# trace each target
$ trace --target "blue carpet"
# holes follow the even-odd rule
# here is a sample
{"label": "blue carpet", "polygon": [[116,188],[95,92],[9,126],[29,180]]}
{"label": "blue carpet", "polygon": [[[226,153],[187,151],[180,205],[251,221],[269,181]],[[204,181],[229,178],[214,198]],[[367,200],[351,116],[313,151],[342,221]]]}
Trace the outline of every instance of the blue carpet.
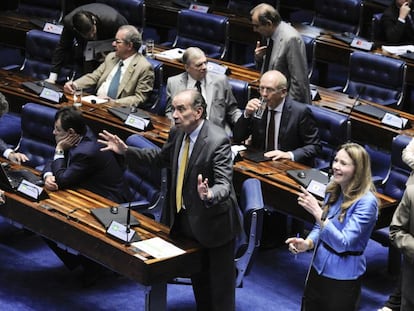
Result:
{"label": "blue carpet", "polygon": [[[38,236],[30,234],[7,223],[0,217],[0,310],[30,311],[35,310],[143,310],[144,302],[144,289],[140,286],[124,277],[119,276],[109,271],[105,273],[97,285],[87,288],[82,287],[80,281],[80,271],[68,271],[55,255]],[[244,280],[243,287],[236,290],[237,310],[244,311],[299,310],[306,272],[311,255],[310,253],[298,255],[296,258],[287,251],[286,246],[274,249],[261,250],[256,258],[252,271]],[[368,269],[363,282],[363,290],[360,310],[365,311],[375,310],[382,305],[396,282],[386,273],[387,261],[387,250],[374,241],[370,241],[367,253]],[[188,311],[196,309],[191,287],[184,285],[172,285],[168,286],[168,310]]]}

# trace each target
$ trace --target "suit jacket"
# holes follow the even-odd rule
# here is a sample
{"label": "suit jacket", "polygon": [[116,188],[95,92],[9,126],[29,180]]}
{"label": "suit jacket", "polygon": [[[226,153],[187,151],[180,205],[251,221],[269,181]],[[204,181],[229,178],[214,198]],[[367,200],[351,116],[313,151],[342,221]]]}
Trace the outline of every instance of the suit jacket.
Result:
{"label": "suit jacket", "polygon": [[[241,115],[241,111],[238,107],[238,105],[226,76],[208,72],[206,76],[206,91],[205,98],[210,110],[208,113],[208,119],[215,124],[223,128],[233,127],[236,122]],[[172,98],[179,92],[187,89],[188,73],[184,72],[175,76],[168,78],[167,83],[167,98],[166,113],[171,119],[172,111]]]}
{"label": "suit jacket", "polygon": [[124,185],[123,176],[123,172],[113,153],[100,151],[101,146],[97,141],[95,137],[89,129],[78,145],[72,148],[66,153],[64,158],[59,158],[55,160],[48,162],[45,167],[43,173],[52,172],[60,189],[71,188],[84,188],[116,202],[126,202],[130,200],[131,196],[129,195],[128,188]]}
{"label": "suit jacket", "polygon": [[289,86],[289,95],[294,99],[302,103],[311,103],[309,79],[308,78],[308,69],[305,45],[299,33],[290,25],[282,21],[277,27],[275,31],[276,39],[274,39],[271,57],[269,64],[269,68],[263,68],[263,72],[271,70],[277,70],[283,73],[287,78]]}
{"label": "suit jacket", "polygon": [[412,170],[408,179],[406,183],[406,185],[414,184],[414,139],[411,139],[408,145],[403,149],[402,154],[402,159]]}
{"label": "suit jacket", "polygon": [[[318,128],[315,120],[309,108],[305,105],[297,102],[293,100],[288,96],[285,101],[281,117],[278,139],[278,149],[285,152],[290,151],[292,152],[296,161],[312,166],[314,157],[321,152],[321,147]],[[233,135],[233,139],[236,143],[240,143],[252,135],[251,143],[253,148],[265,151],[266,141],[267,115],[268,110],[266,109],[263,116],[260,120],[253,117],[248,118],[242,117],[238,120],[234,128]]]}
{"label": "suit jacket", "polygon": [[[153,67],[142,54],[136,53],[123,76],[119,86],[117,96],[115,102],[122,105],[129,105],[136,104],[141,106],[145,104],[151,93],[153,91],[154,75]],[[86,88],[95,87],[97,89],[104,83],[112,69],[117,65],[120,60],[115,54],[115,51],[106,56],[105,61],[94,71],[81,77],[75,81],[76,85],[81,88]]]}
{"label": "suit jacket", "polygon": [[3,154],[5,151],[5,150],[9,148],[9,147],[1,138],[0,141],[0,156],[3,156]]}
{"label": "suit jacket", "polygon": [[[64,66],[64,64],[73,58],[83,58],[83,52],[86,45],[87,41],[76,33],[73,27],[72,18],[77,12],[84,11],[93,13],[97,18],[96,24],[97,28],[97,40],[105,40],[114,38],[119,27],[128,24],[128,20],[112,7],[105,4],[97,3],[92,3],[78,7],[64,17],[63,22],[62,21],[64,27],[61,36],[60,41],[56,49],[52,58],[52,72],[59,73],[60,69]],[[77,43],[77,47],[75,50],[74,48]]]}
{"label": "suit jacket", "polygon": [[386,43],[391,44],[413,44],[414,40],[414,31],[412,22],[409,21],[407,16],[405,24],[398,20],[399,14],[399,8],[394,4],[386,9],[383,14],[381,18],[381,27],[383,31],[385,38]]}
{"label": "suit jacket", "polygon": [[[232,160],[229,139],[224,131],[207,120],[205,120],[189,159],[183,185],[183,200],[195,240],[205,247],[217,247],[225,244],[235,237],[242,226],[237,211],[238,207],[232,183]],[[176,212],[176,205],[175,198],[178,169],[178,158],[180,149],[184,136],[184,131],[173,128],[170,132],[169,138],[161,150],[129,148],[126,154],[126,161],[133,169],[134,163],[154,163],[161,167],[167,167],[171,169],[170,203],[170,225],[173,225]],[[210,188],[214,194],[214,199],[209,203],[203,202],[198,195],[197,186],[197,174],[202,174],[203,178],[208,178]]]}

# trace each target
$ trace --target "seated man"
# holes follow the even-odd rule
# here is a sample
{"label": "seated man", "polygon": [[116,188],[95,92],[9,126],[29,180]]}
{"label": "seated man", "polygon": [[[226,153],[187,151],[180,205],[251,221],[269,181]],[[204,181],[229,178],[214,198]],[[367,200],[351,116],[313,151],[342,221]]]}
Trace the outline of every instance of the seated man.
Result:
{"label": "seated man", "polygon": [[104,62],[93,72],[85,75],[74,81],[67,82],[64,86],[64,91],[73,94],[76,89],[95,88],[99,97],[105,98],[116,104],[124,106],[139,106],[142,108],[146,103],[153,89],[154,73],[152,66],[142,54],[138,52],[142,43],[142,38],[140,32],[133,26],[129,25],[125,25],[120,27],[112,44],[116,50],[107,55]]}
{"label": "seated man", "polygon": [[[84,67],[83,60],[85,55],[83,55],[87,42],[90,41],[113,39],[119,27],[128,23],[125,17],[120,14],[113,8],[105,4],[99,3],[92,3],[78,7],[64,17],[63,22],[63,29],[59,43],[52,57],[52,69],[48,81],[54,83],[61,69],[65,65],[73,65],[75,62],[75,69],[79,69]],[[92,65],[90,69],[85,72],[89,72],[96,68],[100,64],[96,61],[90,62]]]}
{"label": "seated man", "polygon": [[287,95],[287,81],[285,76],[279,71],[273,70],[263,74],[260,80],[259,89],[262,100],[265,104],[263,118],[253,116],[261,106],[261,101],[257,98],[251,99],[247,104],[243,115],[237,122],[234,128],[233,135],[233,139],[236,143],[240,143],[245,140],[251,135],[251,145],[254,149],[259,150],[267,151],[264,155],[274,160],[283,159],[287,159],[303,163],[312,167],[314,157],[321,151],[321,147],[318,129],[314,118],[310,110],[306,105],[296,102]]}
{"label": "seated man", "polygon": [[196,47],[191,47],[186,49],[182,57],[186,72],[177,75],[167,79],[167,98],[166,115],[172,119],[171,103],[174,96],[178,93],[186,89],[197,88],[207,102],[207,118],[212,122],[226,130],[229,134],[235,123],[241,115],[241,111],[238,107],[237,102],[232,92],[231,87],[225,75],[216,74],[207,71],[207,59],[203,51]]}
{"label": "seated man", "polygon": [[53,160],[46,164],[43,173],[46,189],[53,191],[60,189],[71,188],[84,188],[116,202],[125,202],[130,199],[123,181],[123,171],[117,160],[112,152],[100,152],[101,147],[93,133],[86,125],[81,113],[75,109],[70,107],[61,108],[56,114],[55,119],[55,127],[53,133],[55,135],[56,145],[55,154]]}
{"label": "seated man", "polygon": [[406,44],[414,44],[414,31],[413,16],[411,7],[412,0],[394,0],[394,3],[389,6],[384,12],[381,19],[381,24],[385,38],[384,38],[386,43],[395,45]]}
{"label": "seated man", "polygon": [[[0,155],[7,159],[8,159],[13,162],[20,164],[24,162],[28,161],[28,157],[24,154],[22,153],[16,152],[8,145],[1,139],[0,140]],[[8,111],[9,107],[8,101],[2,93],[0,93],[0,117],[5,113]]]}

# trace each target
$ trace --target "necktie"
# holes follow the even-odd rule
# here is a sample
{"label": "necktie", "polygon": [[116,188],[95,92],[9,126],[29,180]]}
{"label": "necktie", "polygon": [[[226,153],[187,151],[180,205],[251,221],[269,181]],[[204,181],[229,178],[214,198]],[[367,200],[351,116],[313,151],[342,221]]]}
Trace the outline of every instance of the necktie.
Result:
{"label": "necktie", "polygon": [[187,134],[185,138],[184,149],[183,147],[181,158],[178,169],[178,173],[176,191],[176,205],[177,213],[181,211],[182,205],[182,192],[184,175],[185,173],[188,161],[189,149],[190,144],[190,140],[188,135]]}
{"label": "necktie", "polygon": [[273,41],[270,37],[268,40],[268,41],[265,58],[264,63],[262,69],[262,73],[263,73],[269,70],[269,65],[272,53],[273,45]]}
{"label": "necktie", "polygon": [[123,63],[124,62],[120,61],[118,67],[118,68],[112,79],[108,89],[107,96],[113,99],[117,98],[117,94],[119,86],[121,73],[121,69],[123,65]]}
{"label": "necktie", "polygon": [[275,150],[275,115],[276,111],[274,110],[270,110],[270,118],[268,128],[268,134],[267,147],[267,151]]}
{"label": "necktie", "polygon": [[196,81],[195,86],[200,94],[202,94],[201,86],[201,82],[200,81]]}

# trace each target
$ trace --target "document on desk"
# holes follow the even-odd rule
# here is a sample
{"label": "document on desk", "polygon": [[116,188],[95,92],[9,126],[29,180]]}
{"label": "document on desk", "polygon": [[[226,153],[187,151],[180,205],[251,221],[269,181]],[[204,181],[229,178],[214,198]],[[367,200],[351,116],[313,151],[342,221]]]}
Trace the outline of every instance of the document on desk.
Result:
{"label": "document on desk", "polygon": [[181,59],[183,54],[185,50],[180,48],[175,48],[173,49],[167,50],[160,53],[156,54],[157,57],[174,60],[175,59]]}
{"label": "document on desk", "polygon": [[414,52],[414,45],[409,45],[391,46],[387,46],[383,45],[382,48],[382,50],[392,54],[399,55],[401,55],[408,52]]}
{"label": "document on desk", "polygon": [[163,258],[174,257],[185,253],[185,251],[166,241],[158,237],[153,238],[132,243],[132,250],[136,249],[138,257],[142,259],[140,253],[144,252],[155,258],[159,259]]}

